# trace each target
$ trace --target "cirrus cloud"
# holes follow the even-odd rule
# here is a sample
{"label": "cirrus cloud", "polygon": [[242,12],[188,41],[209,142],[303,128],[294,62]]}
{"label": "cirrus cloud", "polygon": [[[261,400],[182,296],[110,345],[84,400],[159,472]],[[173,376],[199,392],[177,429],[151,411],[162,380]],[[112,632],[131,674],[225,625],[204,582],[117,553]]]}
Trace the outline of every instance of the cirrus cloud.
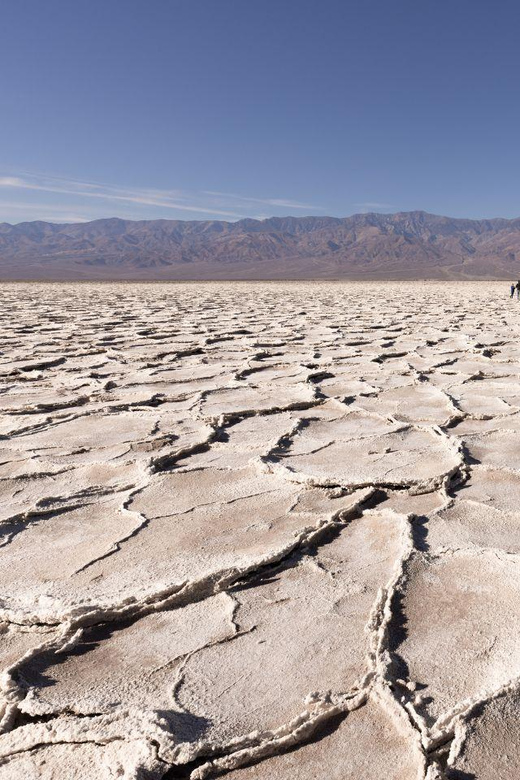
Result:
{"label": "cirrus cloud", "polygon": [[[123,216],[120,209],[125,208],[125,218],[152,219],[166,215],[171,218],[177,212],[180,219],[190,215],[200,218],[220,218],[235,220],[255,216],[257,209],[253,208],[256,204],[269,205],[274,212],[299,210],[320,209],[318,207],[283,198],[260,198],[213,191],[192,192],[175,189],[136,188],[48,175],[23,172],[19,174],[0,176],[0,192],[39,193],[38,203],[28,204],[27,214],[46,208],[52,212],[53,199],[57,196],[67,196],[67,212],[82,214],[88,220],[106,215],[110,206],[110,215]],[[0,211],[6,212],[15,207],[11,201],[3,201],[0,197]],[[93,201],[100,204],[93,210],[90,205]],[[131,216],[127,215],[130,208]]]}

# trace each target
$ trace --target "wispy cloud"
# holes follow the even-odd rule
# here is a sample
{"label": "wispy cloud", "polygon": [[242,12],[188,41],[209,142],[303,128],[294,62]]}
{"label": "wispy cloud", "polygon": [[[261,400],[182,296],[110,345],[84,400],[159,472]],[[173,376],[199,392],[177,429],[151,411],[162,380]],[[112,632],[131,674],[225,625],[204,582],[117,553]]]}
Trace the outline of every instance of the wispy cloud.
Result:
{"label": "wispy cloud", "polygon": [[[56,205],[35,203],[31,202],[17,202],[10,200],[7,202],[0,201],[0,212],[3,208],[10,213],[21,214],[23,219],[35,220],[33,219],[58,223],[66,223],[85,222],[90,220],[96,218],[95,214],[90,215],[77,211],[70,211],[68,204],[60,204]],[[12,217],[5,221],[13,221]]]}
{"label": "wispy cloud", "polygon": [[[51,201],[55,195],[66,195],[68,203],[65,211],[84,213],[86,204],[93,201],[104,202],[102,215],[107,216],[107,206],[111,206],[110,215],[122,216],[119,209],[123,204],[134,209],[133,218],[153,218],[169,212],[175,212],[203,217],[213,217],[234,220],[253,216],[248,205],[261,204],[270,206],[274,210],[320,209],[317,207],[282,198],[265,199],[212,191],[194,192],[175,189],[167,190],[148,188],[134,188],[33,173],[24,172],[19,174],[0,176],[0,191],[11,192],[36,192],[41,194],[42,202],[32,205],[32,212],[37,207],[43,209],[47,201]],[[0,205],[18,208],[10,202]],[[87,214],[84,218],[96,218]]]}
{"label": "wispy cloud", "polygon": [[232,193],[227,193],[216,191],[203,191],[207,195],[233,199],[237,201],[248,202],[274,206],[277,207],[306,210],[311,209],[323,211],[323,207],[290,200],[275,198],[261,198],[239,195]]}
{"label": "wispy cloud", "polygon": [[137,189],[133,190],[114,186],[54,178],[42,179],[36,176],[29,177],[9,177],[0,177],[0,187],[4,187],[60,194],[83,198],[96,198],[108,201],[112,201],[159,207],[165,209],[238,218],[242,217],[241,213],[222,209],[214,209],[209,206],[200,206],[184,203],[172,197],[168,191]]}
{"label": "wispy cloud", "polygon": [[396,208],[394,205],[386,203],[369,201],[369,202],[354,203],[355,208],[360,210],[364,212],[395,209]]}

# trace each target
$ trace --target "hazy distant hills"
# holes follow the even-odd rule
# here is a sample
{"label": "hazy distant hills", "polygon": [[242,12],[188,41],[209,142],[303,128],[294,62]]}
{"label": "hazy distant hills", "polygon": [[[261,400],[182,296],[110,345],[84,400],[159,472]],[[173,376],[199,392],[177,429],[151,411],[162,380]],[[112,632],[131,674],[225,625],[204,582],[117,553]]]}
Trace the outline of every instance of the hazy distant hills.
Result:
{"label": "hazy distant hills", "polygon": [[344,218],[322,217],[247,219],[232,223],[220,221],[175,221],[171,220],[131,221],[112,218],[74,224],[54,224],[38,221],[12,225],[0,222],[0,277],[6,279],[272,279],[292,278],[397,279],[435,278],[439,279],[520,278],[520,219],[469,220],[448,218],[416,211],[396,214],[362,214]]}

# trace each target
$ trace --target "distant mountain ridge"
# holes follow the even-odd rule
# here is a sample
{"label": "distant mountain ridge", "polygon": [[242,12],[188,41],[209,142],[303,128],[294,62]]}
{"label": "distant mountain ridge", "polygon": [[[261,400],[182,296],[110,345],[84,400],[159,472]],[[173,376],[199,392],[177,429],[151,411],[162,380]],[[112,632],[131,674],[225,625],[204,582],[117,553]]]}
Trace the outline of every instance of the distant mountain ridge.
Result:
{"label": "distant mountain ridge", "polygon": [[134,221],[112,218],[72,224],[56,224],[38,221],[16,224],[0,223],[0,278],[8,279],[311,279],[467,279],[520,278],[520,218],[510,220],[500,218],[481,220],[457,219],[414,211],[394,214],[359,214],[345,218],[325,217],[275,217],[263,220],[244,219],[237,222],[160,220]]}

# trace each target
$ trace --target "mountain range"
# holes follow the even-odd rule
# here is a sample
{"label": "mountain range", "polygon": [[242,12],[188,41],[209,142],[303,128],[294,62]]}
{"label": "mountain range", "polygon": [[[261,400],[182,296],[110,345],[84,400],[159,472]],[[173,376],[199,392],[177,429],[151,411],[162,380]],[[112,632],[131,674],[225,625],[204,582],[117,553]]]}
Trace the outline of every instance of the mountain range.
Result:
{"label": "mountain range", "polygon": [[261,279],[515,279],[520,277],[520,218],[510,220],[499,218],[480,220],[458,219],[434,215],[421,211],[391,214],[360,214],[344,218],[320,217],[245,219],[236,222],[155,220],[134,221],[111,218],[72,224],[56,224],[39,221],[16,224],[0,223],[0,279],[140,279],[144,280]]}

